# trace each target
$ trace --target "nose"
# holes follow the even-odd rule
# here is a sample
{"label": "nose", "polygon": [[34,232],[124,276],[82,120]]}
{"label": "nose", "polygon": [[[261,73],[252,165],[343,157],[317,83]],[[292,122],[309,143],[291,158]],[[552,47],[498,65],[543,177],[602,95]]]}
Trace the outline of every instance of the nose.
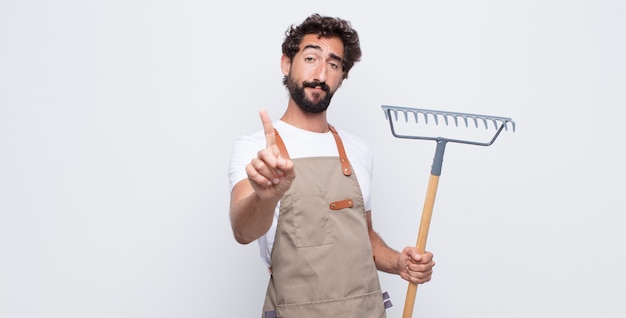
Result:
{"label": "nose", "polygon": [[326,82],[327,76],[327,63],[319,63],[316,68],[315,71],[315,79],[319,81],[320,82]]}

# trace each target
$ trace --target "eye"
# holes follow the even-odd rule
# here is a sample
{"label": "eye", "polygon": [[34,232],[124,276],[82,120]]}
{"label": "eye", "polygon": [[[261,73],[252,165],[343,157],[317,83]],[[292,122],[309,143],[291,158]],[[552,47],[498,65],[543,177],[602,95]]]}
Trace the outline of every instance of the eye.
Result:
{"label": "eye", "polygon": [[332,69],[338,69],[340,67],[339,64],[338,64],[334,62],[330,62],[329,65],[330,65]]}
{"label": "eye", "polygon": [[310,63],[315,61],[315,58],[310,56],[308,56],[303,59],[307,62],[311,62]]}

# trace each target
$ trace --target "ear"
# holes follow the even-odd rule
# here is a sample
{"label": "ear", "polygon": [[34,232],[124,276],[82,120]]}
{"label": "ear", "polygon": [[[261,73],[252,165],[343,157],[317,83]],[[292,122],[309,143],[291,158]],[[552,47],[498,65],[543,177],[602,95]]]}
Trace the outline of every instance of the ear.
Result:
{"label": "ear", "polygon": [[281,58],[281,70],[284,76],[287,76],[289,73],[291,66],[291,59],[284,54],[283,54]]}

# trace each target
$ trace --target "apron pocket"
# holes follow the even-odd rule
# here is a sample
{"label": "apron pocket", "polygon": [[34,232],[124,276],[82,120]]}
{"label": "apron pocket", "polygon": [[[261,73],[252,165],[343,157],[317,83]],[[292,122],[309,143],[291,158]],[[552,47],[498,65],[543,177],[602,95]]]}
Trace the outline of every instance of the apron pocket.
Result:
{"label": "apron pocket", "polygon": [[308,247],[332,244],[334,239],[331,235],[334,224],[329,211],[328,205],[324,200],[324,193],[320,191],[319,195],[295,196],[292,197],[293,219],[294,239],[296,247]]}
{"label": "apron pocket", "polygon": [[385,309],[381,295],[381,291],[376,291],[361,295],[330,300],[296,304],[277,305],[277,316],[287,318],[310,318],[331,317],[354,318],[381,318],[386,317]]}

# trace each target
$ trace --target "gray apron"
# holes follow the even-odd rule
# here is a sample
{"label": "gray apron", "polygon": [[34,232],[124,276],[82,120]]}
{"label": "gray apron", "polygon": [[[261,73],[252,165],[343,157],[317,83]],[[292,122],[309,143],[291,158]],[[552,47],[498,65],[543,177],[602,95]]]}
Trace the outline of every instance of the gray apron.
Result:
{"label": "gray apron", "polygon": [[[385,309],[392,305],[380,289],[378,274],[374,263],[368,231],[363,199],[357,179],[346,156],[343,145],[335,129],[330,126],[338,148],[339,157],[315,157],[294,159],[296,176],[290,188],[281,199],[276,233],[271,255],[272,268],[263,310],[265,318],[351,317],[358,318],[386,318]],[[277,145],[284,157],[290,157],[279,133],[275,131]]]}

